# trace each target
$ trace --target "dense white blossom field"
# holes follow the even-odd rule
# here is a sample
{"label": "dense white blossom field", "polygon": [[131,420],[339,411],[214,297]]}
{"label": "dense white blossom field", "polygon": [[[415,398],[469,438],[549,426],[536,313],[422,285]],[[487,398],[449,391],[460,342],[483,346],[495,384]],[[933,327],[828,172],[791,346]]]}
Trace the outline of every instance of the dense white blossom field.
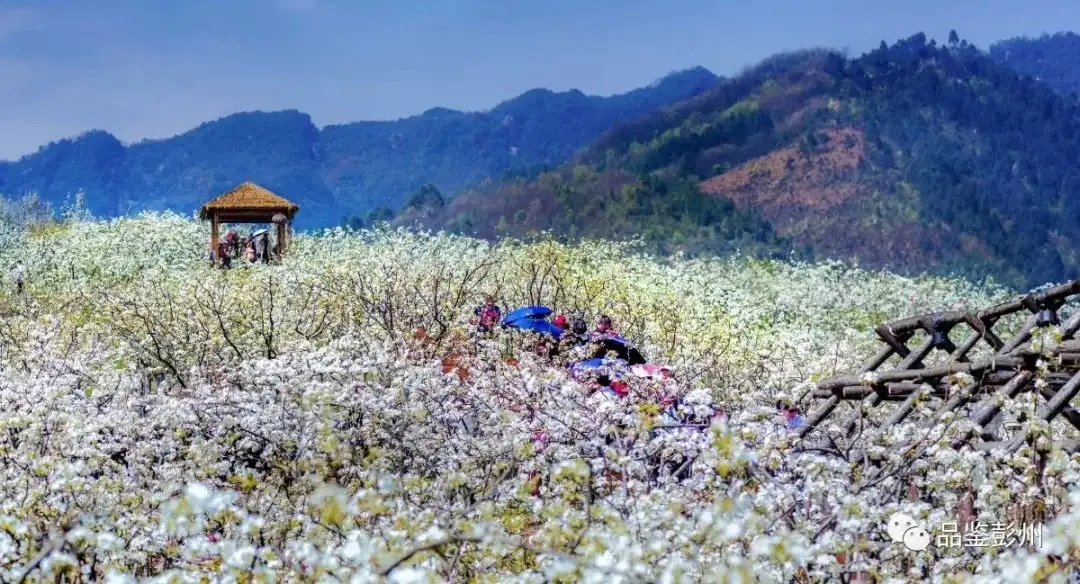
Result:
{"label": "dense white blossom field", "polygon": [[[1071,512],[1069,489],[1080,475],[1080,461],[1057,450],[1041,470],[1027,447],[1012,458],[933,447],[918,461],[887,459],[885,476],[872,480],[841,456],[824,452],[793,453],[774,402],[795,396],[807,381],[853,370],[876,348],[872,326],[926,309],[990,304],[1012,292],[956,280],[902,277],[830,264],[806,265],[748,260],[654,260],[623,244],[485,243],[465,238],[396,232],[330,233],[300,237],[282,264],[215,270],[205,261],[207,227],[178,216],[147,215],[108,222],[77,220],[0,232],[0,266],[21,260],[28,274],[23,295],[7,281],[0,295],[0,581],[15,581],[684,582],[834,582],[853,569],[881,581],[1037,581],[1080,560],[1080,512]],[[652,361],[671,366],[688,407],[715,401],[728,413],[708,428],[659,428],[649,380],[634,381],[625,400],[592,394],[507,331],[484,339],[471,332],[468,318],[486,292],[508,306],[530,303],[608,314]],[[1042,549],[940,548],[914,553],[888,540],[885,519],[899,510],[928,526],[954,517],[959,495],[972,491],[980,517],[1003,517],[1010,504],[1038,498],[1055,518],[1044,528]],[[884,444],[913,431],[903,425],[879,440]],[[915,481],[920,500],[907,500],[909,481]]]}

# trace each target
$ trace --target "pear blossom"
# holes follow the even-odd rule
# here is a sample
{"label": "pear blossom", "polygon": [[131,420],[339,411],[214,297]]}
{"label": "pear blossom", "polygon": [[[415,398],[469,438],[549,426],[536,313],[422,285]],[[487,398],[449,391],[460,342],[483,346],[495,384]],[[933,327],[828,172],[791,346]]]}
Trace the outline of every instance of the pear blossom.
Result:
{"label": "pear blossom", "polygon": [[[0,577],[5,581],[171,582],[340,580],[353,582],[534,581],[561,578],[588,582],[837,581],[843,573],[872,570],[884,581],[947,581],[956,573],[987,583],[1062,576],[1080,559],[1080,458],[1054,447],[1054,440],[1080,438],[1064,420],[1027,424],[1035,443],[1012,454],[950,449],[970,409],[936,417],[933,401],[887,432],[861,438],[858,447],[881,457],[879,477],[844,452],[799,448],[772,404],[800,400],[816,380],[857,370],[878,347],[873,326],[917,311],[992,304],[1017,292],[951,278],[910,278],[828,262],[815,264],[731,258],[654,258],[633,242],[479,241],[465,237],[387,229],[299,234],[281,263],[214,269],[205,260],[206,226],[176,215],[145,214],[108,221],[69,216],[43,234],[18,225],[0,226],[0,261],[25,265],[25,295],[0,289]],[[593,391],[511,330],[480,334],[467,321],[486,293],[495,293],[504,307],[543,303],[564,312],[607,313],[647,357],[677,373],[672,381],[629,377],[625,396]],[[1017,504],[1039,507],[1045,521],[1041,548],[942,548],[909,554],[884,531],[891,514],[904,512],[933,534],[951,520],[967,492],[981,522],[1007,521]],[[1040,405],[1029,393],[1002,403],[1034,419]],[[814,432],[844,442],[841,424],[831,418]],[[1036,387],[1058,371],[1053,359],[1041,359]],[[658,398],[671,391],[681,400],[671,413],[660,408]],[[868,423],[881,422],[889,409],[866,409]],[[994,328],[1003,336],[1024,323],[1004,320]],[[965,392],[974,380],[960,374],[950,381]],[[914,442],[920,456],[899,454]]]}

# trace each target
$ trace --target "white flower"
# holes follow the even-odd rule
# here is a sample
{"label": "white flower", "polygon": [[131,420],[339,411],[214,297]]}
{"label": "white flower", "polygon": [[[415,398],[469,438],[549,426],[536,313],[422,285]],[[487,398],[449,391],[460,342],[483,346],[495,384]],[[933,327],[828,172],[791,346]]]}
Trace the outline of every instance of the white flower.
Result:
{"label": "white flower", "polygon": [[[420,550],[392,572],[392,582],[446,581],[477,573],[497,581],[528,582],[559,576],[584,582],[789,580],[799,568],[819,582],[835,579],[835,558],[889,519],[881,503],[907,488],[896,478],[868,486],[856,466],[834,455],[793,451],[788,435],[775,432],[775,398],[794,399],[811,387],[805,381],[853,371],[878,347],[871,326],[909,313],[909,293],[931,308],[951,305],[962,296],[973,306],[988,305],[1004,291],[950,279],[908,278],[831,263],[811,265],[746,259],[651,260],[630,243],[487,243],[467,238],[396,231],[299,235],[285,264],[221,273],[204,266],[206,227],[177,216],[151,214],[104,223],[76,220],[45,240],[62,269],[49,268],[30,234],[0,232],[0,262],[21,257],[35,289],[20,309],[0,313],[0,565],[27,566],[43,542],[64,541],[78,553],[53,554],[44,570],[89,569],[84,558],[147,575],[146,581],[325,579],[365,583],[410,550]],[[538,302],[563,306],[610,315],[652,361],[670,363],[677,377],[662,389],[683,400],[670,421],[658,422],[653,383],[631,377],[628,396],[593,395],[545,358],[530,354],[508,330],[471,340],[465,324],[483,293],[498,290],[505,304],[537,295],[534,276],[551,270]],[[905,468],[919,484],[921,502],[901,509],[929,525],[949,518],[960,487],[973,484],[981,517],[1000,517],[1035,485],[1035,465],[1026,457],[956,451],[946,445],[971,413],[962,409],[934,429],[904,423],[881,437],[886,466],[905,463],[887,446],[927,430],[936,446]],[[1066,501],[1080,476],[1080,463],[1056,450],[1037,483],[1056,520],[1045,539],[1062,557],[1080,552],[1077,522]],[[997,581],[1032,573],[1024,555],[932,557],[937,571],[977,572]],[[870,550],[856,560],[893,580],[907,578],[901,559]],[[708,421],[714,403],[728,414],[709,428],[659,427]],[[1042,444],[1061,437],[1056,424],[1032,424]],[[1028,393],[1004,404],[1010,413],[1032,410]],[[833,415],[817,431],[840,435],[840,418]],[[77,527],[65,534],[50,532],[59,517]],[[111,572],[99,578],[120,583],[135,578]],[[467,540],[424,549],[453,535]],[[888,407],[866,410],[871,418],[888,415]],[[1060,373],[1048,359],[1045,373]]]}

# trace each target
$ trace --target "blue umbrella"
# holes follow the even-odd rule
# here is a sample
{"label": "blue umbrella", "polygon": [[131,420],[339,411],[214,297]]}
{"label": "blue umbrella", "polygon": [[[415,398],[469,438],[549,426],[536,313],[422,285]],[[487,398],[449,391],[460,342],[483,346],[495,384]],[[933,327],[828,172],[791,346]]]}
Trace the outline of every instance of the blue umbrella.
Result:
{"label": "blue umbrella", "polygon": [[517,321],[525,319],[543,319],[553,313],[552,309],[542,306],[529,306],[516,309],[508,313],[504,318],[502,322],[503,326],[510,326]]}
{"label": "blue umbrella", "polygon": [[521,330],[535,332],[543,334],[549,334],[558,340],[563,333],[562,329],[545,320],[539,319],[533,319],[523,318],[503,325],[505,326]]}

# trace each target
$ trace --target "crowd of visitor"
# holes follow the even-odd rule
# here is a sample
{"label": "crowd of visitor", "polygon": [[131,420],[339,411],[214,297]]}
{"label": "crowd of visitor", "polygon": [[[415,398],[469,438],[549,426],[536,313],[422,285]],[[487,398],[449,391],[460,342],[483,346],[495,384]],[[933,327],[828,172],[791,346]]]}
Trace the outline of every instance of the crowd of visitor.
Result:
{"label": "crowd of visitor", "polygon": [[[584,382],[590,394],[598,391],[615,399],[626,398],[635,379],[649,381],[650,393],[657,391],[652,397],[660,407],[664,419],[667,424],[678,426],[693,424],[707,425],[712,418],[724,415],[721,409],[710,403],[687,403],[678,388],[674,372],[668,367],[646,362],[636,349],[626,349],[620,356],[606,350],[607,343],[614,339],[619,344],[630,344],[614,327],[612,320],[607,314],[598,316],[591,331],[582,315],[568,318],[565,314],[555,314],[550,321],[552,328],[523,328],[539,334],[531,335],[530,346],[539,354],[548,358],[555,364],[569,368],[571,377]],[[503,313],[492,295],[486,295],[483,304],[476,308],[471,323],[479,334],[486,335],[500,326],[509,326],[503,320]],[[780,425],[793,433],[807,422],[800,409],[789,404],[777,403],[777,411]],[[639,360],[627,357],[633,353]]]}
{"label": "crowd of visitor", "polygon": [[[687,415],[673,372],[669,367],[648,363],[644,359],[615,328],[610,316],[603,314],[598,316],[591,331],[583,315],[569,317],[562,313],[553,315],[549,327],[526,329],[538,333],[527,337],[527,347],[536,353],[551,360],[553,364],[567,368],[570,376],[585,385],[588,394],[599,393],[616,400],[629,397],[632,384],[644,390],[660,405],[663,417],[672,424],[707,423],[709,419],[723,414],[720,409],[710,404],[703,404],[708,413],[705,417]],[[500,326],[514,328],[513,324],[504,322],[503,313],[492,295],[486,295],[483,303],[475,309],[471,323],[479,334],[486,335]],[[609,347],[617,347],[621,351],[609,351]]]}
{"label": "crowd of visitor", "polygon": [[[240,236],[234,231],[229,231],[218,244],[217,255],[220,260],[222,269],[230,269],[234,260],[251,264],[259,262],[268,264],[271,260],[271,248],[268,230],[260,230],[254,232],[249,236]],[[214,259],[213,250],[211,246],[210,260]]]}

